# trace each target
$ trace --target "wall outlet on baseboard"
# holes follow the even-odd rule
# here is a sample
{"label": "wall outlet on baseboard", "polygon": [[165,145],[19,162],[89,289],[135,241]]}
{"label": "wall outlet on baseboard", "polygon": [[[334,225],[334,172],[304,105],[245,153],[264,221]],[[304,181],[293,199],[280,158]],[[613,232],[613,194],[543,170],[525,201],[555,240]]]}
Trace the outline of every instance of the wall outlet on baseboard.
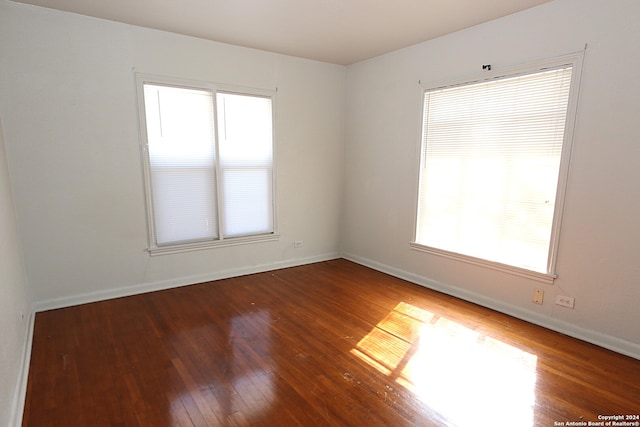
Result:
{"label": "wall outlet on baseboard", "polygon": [[537,304],[543,304],[544,291],[540,289],[536,289],[534,292],[532,301]]}
{"label": "wall outlet on baseboard", "polygon": [[575,301],[573,297],[570,297],[561,295],[557,295],[556,298],[556,305],[558,305],[570,308],[574,308],[574,305]]}

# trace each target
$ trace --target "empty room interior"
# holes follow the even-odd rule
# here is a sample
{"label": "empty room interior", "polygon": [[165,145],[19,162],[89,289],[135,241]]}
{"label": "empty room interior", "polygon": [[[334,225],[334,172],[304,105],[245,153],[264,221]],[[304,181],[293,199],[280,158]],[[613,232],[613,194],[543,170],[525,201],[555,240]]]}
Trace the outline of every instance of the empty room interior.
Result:
{"label": "empty room interior", "polygon": [[13,426],[314,426],[640,426],[640,24],[638,0],[399,1],[264,2],[0,0],[0,425]]}

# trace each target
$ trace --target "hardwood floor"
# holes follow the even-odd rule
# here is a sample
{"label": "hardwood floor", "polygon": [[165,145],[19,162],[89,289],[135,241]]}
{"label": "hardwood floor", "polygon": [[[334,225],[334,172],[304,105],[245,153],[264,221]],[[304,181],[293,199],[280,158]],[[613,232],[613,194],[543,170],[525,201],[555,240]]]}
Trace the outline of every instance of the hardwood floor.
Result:
{"label": "hardwood floor", "polygon": [[640,413],[640,361],[550,331],[479,306],[463,302],[341,259],[320,263],[39,313],[36,317],[23,426],[47,426],[401,426],[516,427],[555,426],[568,422],[599,422],[599,415],[631,415],[629,422]]}

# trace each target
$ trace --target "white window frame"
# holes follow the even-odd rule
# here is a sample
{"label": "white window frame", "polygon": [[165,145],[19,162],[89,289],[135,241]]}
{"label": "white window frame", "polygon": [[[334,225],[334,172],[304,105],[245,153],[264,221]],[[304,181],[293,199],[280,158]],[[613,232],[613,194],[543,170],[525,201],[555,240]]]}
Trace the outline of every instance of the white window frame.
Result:
{"label": "white window frame", "polygon": [[[151,256],[185,252],[237,245],[279,240],[276,202],[277,198],[276,187],[276,142],[275,117],[276,105],[276,90],[271,90],[208,82],[197,81],[157,75],[140,73],[135,73],[137,98],[138,102],[138,120],[140,127],[140,145],[142,161],[144,184],[148,242],[147,250]],[[273,231],[268,233],[247,235],[235,237],[224,237],[221,227],[219,231],[220,235],[219,239],[191,242],[170,244],[159,246],[156,241],[155,221],[154,217],[151,172],[147,134],[144,92],[144,84],[166,85],[164,86],[210,91],[213,97],[213,109],[216,137],[218,128],[216,103],[217,93],[225,93],[270,98],[272,110],[272,160],[271,175]],[[216,202],[219,222],[223,215],[221,185],[221,180],[216,178],[217,195]],[[221,172],[217,155],[215,173],[217,177]],[[218,148],[216,140],[216,153]]]}
{"label": "white window frame", "polygon": [[[574,129],[576,120],[579,91],[584,53],[579,52],[555,58],[506,69],[489,71],[482,74],[466,78],[429,85],[422,85],[420,101],[422,105],[418,147],[419,151],[418,159],[421,158],[424,141],[422,122],[424,118],[424,97],[427,92],[435,90],[484,82],[499,79],[512,77],[571,66],[572,70],[571,82],[560,162],[557,189],[547,264],[547,273],[540,272],[462,254],[424,245],[415,241],[418,227],[419,186],[416,187],[413,236],[410,245],[412,249],[470,264],[512,274],[545,283],[550,284],[558,277],[556,271],[560,232],[569,172],[569,167],[573,144]],[[420,162],[419,160],[416,182],[419,182],[420,172]]]}

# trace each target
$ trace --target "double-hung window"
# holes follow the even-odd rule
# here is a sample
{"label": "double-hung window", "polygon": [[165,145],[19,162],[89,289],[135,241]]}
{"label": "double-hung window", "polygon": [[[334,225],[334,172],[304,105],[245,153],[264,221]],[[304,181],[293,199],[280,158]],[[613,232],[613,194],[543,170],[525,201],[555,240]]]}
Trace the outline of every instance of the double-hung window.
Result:
{"label": "double-hung window", "polygon": [[474,81],[424,90],[422,141],[415,232],[413,248],[456,259],[506,271],[547,282],[553,281],[562,207],[567,177],[580,67],[581,55],[573,55],[508,73],[494,74]]}
{"label": "double-hung window", "polygon": [[210,84],[183,82],[149,76],[137,75],[138,86],[148,219],[149,249],[152,255],[224,245],[274,239],[276,235],[275,222],[273,171],[273,92],[228,88]]}

